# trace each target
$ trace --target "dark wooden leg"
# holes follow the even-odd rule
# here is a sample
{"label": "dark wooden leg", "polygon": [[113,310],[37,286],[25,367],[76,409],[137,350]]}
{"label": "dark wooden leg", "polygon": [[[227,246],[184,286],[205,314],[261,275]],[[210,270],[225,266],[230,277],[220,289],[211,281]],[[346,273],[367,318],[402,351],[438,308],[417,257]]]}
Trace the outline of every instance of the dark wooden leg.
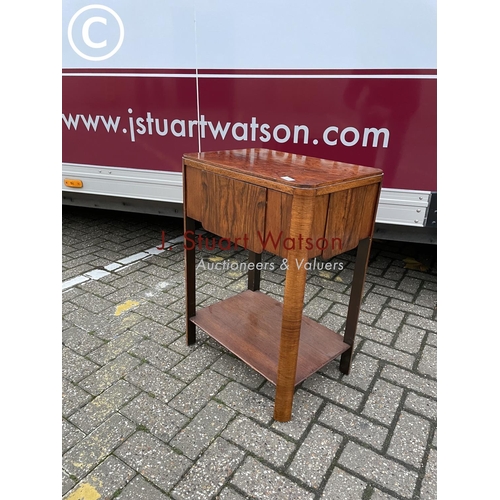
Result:
{"label": "dark wooden leg", "polygon": [[351,290],[344,336],[344,342],[352,346],[341,355],[340,366],[340,371],[345,374],[349,374],[351,366],[354,343],[363,291],[370,252],[372,238],[367,238],[360,241],[358,245],[353,280]]}
{"label": "dark wooden leg", "polygon": [[[185,241],[184,249],[185,263],[186,304],[186,339],[187,345],[195,344],[196,338],[196,326],[188,319],[196,314],[196,297],[195,274],[195,247],[194,243],[190,248],[191,243]],[[187,234],[187,231],[195,232],[195,220],[184,215],[184,234]]]}
{"label": "dark wooden leg", "polygon": [[261,273],[260,269],[256,268],[257,264],[261,262],[262,254],[249,251],[249,258],[248,260],[249,264],[253,264],[253,269],[249,269],[248,274],[248,289],[254,291],[258,291],[260,288],[260,277]]}

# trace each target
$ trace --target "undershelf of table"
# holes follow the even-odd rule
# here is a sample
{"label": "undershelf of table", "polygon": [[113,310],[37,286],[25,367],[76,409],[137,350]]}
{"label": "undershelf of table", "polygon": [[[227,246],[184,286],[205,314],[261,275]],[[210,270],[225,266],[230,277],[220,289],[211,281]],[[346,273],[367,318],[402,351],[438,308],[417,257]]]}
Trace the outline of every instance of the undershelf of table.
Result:
{"label": "undershelf of table", "polygon": [[[195,316],[190,317],[190,321],[195,324],[271,382],[276,385],[283,304],[262,292],[249,290],[205,308],[197,311]],[[295,386],[351,347],[343,341],[343,337],[335,332],[303,315],[302,320],[295,382]]]}

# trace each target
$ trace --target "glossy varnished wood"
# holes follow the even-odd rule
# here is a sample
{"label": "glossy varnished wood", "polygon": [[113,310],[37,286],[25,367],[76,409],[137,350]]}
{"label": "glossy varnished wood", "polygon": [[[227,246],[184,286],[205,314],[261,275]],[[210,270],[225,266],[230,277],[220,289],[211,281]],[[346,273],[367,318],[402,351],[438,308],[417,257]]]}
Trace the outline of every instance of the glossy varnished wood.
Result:
{"label": "glossy varnished wood", "polygon": [[196,193],[196,203],[186,199],[186,215],[201,222],[204,228],[209,231],[229,239],[235,243],[257,253],[262,253],[262,245],[257,233],[263,233],[265,228],[266,198],[266,188],[249,183],[237,180],[227,176],[187,166],[184,173],[186,185],[190,193]]}
{"label": "glossy varnished wood", "polygon": [[233,178],[285,192],[293,193],[297,188],[316,191],[321,194],[368,184],[375,182],[382,174],[382,170],[356,165],[264,149],[253,148],[249,149],[184,154],[184,165],[191,165],[203,170],[215,172],[220,175],[229,175]]}
{"label": "glossy varnished wood", "polygon": [[325,230],[325,235],[332,235],[339,240],[341,244],[337,245],[329,244],[322,253],[322,257],[328,259],[355,248],[360,240],[370,237],[372,232],[374,219],[373,207],[377,205],[379,194],[379,184],[372,184],[347,190],[339,191],[329,194],[329,201],[328,212]]}
{"label": "glossy varnished wood", "polygon": [[[249,249],[250,263],[258,263],[263,249],[288,260],[283,305],[259,292],[260,273],[254,270],[248,274],[248,291],[197,312],[193,310],[193,290],[187,292],[187,342],[192,343],[194,324],[200,327],[276,385],[274,418],[279,421],[290,420],[295,385],[335,357],[341,355],[341,370],[347,374],[350,368],[358,315],[383,172],[377,169],[263,149],[246,149],[187,154],[183,158],[185,227],[192,227],[192,220],[199,220],[204,228]],[[313,257],[329,258],[356,247],[360,242],[348,312],[347,326],[344,338],[302,315],[307,274],[305,263]],[[186,287],[194,286],[194,256],[186,251]],[[313,242],[312,249],[305,244],[309,240]]]}
{"label": "glossy varnished wood", "polygon": [[[283,304],[261,292],[246,291],[201,310],[192,318],[192,322],[198,326],[274,384],[277,384],[277,370],[279,354],[281,322],[283,313]],[[330,361],[348,349],[350,345],[343,343],[342,336],[306,317],[302,316],[296,373],[292,384],[297,385]]]}
{"label": "glossy varnished wood", "polygon": [[329,199],[329,195],[316,196],[312,201],[312,206],[313,216],[311,225],[303,228],[303,232],[297,236],[297,240],[291,240],[291,229],[292,203],[294,195],[277,191],[268,188],[267,195],[267,206],[264,239],[266,243],[266,250],[279,256],[284,258],[288,258],[288,254],[292,245],[298,246],[303,245],[307,251],[307,257],[308,259],[322,255],[322,251],[316,244],[310,245],[310,250],[307,246],[307,238],[311,241],[316,242],[325,235],[325,223],[327,214]]}
{"label": "glossy varnished wood", "polygon": [[[307,271],[305,266],[298,267],[297,263],[307,259],[308,251],[300,246],[295,245],[287,252],[288,268],[286,273],[280,343],[274,413],[274,418],[279,421],[287,421],[291,418],[296,364],[298,354]],[[309,234],[312,228],[314,215],[313,211],[315,198],[304,195],[299,191],[293,195],[291,210],[291,218],[289,232],[292,241],[297,241],[300,235]]]}

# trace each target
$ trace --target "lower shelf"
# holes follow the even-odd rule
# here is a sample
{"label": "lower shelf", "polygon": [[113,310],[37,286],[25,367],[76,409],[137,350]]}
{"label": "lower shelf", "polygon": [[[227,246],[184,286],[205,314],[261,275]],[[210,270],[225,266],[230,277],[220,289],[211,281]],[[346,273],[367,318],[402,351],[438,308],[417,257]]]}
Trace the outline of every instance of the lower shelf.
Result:
{"label": "lower shelf", "polygon": [[[274,384],[276,384],[279,352],[282,312],[282,303],[261,292],[247,291],[198,311],[190,320],[225,347]],[[297,385],[319,369],[348,349],[349,345],[344,343],[342,336],[309,318],[303,316],[302,321],[295,384]]]}

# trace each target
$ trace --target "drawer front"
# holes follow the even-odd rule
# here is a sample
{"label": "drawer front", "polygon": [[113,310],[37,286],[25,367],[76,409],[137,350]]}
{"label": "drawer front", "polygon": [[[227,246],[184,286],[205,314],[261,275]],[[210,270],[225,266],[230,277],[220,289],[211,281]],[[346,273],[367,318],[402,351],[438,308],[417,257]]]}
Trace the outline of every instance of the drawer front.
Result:
{"label": "drawer front", "polygon": [[186,197],[184,201],[187,216],[199,221],[205,229],[221,237],[226,238],[242,247],[261,254],[263,247],[259,235],[264,234],[266,203],[266,188],[244,182],[186,165],[185,170],[185,187]]}
{"label": "drawer front", "polygon": [[329,202],[328,213],[325,231],[325,238],[332,243],[323,251],[322,257],[327,259],[352,249],[358,245],[359,241],[372,235],[373,226],[379,193],[379,183],[331,193]]}

